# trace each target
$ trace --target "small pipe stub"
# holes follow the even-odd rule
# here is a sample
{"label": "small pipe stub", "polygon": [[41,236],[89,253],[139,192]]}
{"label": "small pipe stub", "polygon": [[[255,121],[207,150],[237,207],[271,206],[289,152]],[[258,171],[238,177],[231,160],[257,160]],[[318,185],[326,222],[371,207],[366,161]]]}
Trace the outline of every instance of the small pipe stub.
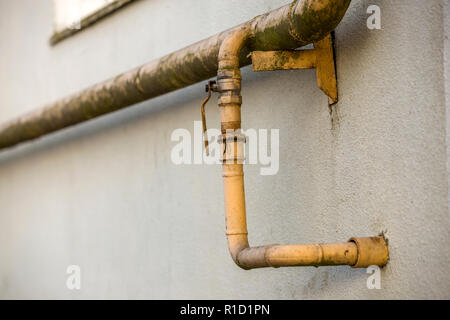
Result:
{"label": "small pipe stub", "polygon": [[359,238],[353,237],[348,241],[355,243],[357,247],[357,259],[356,263],[351,267],[355,268],[363,268],[368,267],[372,265],[383,266],[387,263],[389,257],[389,253],[387,244],[386,239],[382,236],[377,236],[375,237],[365,237]]}

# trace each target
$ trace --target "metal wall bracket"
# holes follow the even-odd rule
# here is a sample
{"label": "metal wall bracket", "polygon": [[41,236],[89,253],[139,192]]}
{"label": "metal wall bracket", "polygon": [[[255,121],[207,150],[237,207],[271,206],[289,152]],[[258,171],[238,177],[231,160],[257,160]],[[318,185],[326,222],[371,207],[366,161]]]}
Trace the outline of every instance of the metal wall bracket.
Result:
{"label": "metal wall bracket", "polygon": [[255,51],[251,53],[252,62],[254,71],[284,70],[301,69],[311,69],[315,68],[317,77],[318,86],[329,98],[329,105],[336,103],[338,99],[334,55],[334,50],[331,35],[329,34],[323,39],[314,43],[314,49],[286,51]]}

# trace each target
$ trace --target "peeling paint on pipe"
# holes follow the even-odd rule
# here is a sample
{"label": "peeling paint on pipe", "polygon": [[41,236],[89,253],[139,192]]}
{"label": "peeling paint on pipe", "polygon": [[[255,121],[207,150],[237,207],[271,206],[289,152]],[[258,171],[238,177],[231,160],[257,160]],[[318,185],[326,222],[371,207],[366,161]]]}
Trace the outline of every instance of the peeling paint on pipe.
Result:
{"label": "peeling paint on pipe", "polygon": [[250,60],[247,56],[249,52],[257,50],[262,51],[267,50],[294,49],[321,39],[336,27],[347,10],[350,0],[297,0],[290,4],[257,17],[241,25],[196,43],[101,83],[97,84],[71,96],[67,97],[0,125],[0,150],[91,119],[132,105],[145,100],[188,86],[215,76],[217,72],[219,48],[226,37],[234,31],[244,26],[251,29],[251,36],[245,44],[239,59],[241,67],[250,64]]}

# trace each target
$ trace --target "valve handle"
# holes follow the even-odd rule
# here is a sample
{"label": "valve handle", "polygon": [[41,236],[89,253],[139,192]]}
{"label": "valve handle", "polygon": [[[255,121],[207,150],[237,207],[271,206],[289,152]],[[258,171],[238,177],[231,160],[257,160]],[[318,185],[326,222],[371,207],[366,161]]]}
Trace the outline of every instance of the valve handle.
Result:
{"label": "valve handle", "polygon": [[216,81],[212,80],[205,85],[205,90],[208,94],[206,98],[203,101],[201,105],[202,124],[203,130],[204,143],[206,154],[208,157],[209,155],[209,149],[208,147],[209,143],[207,135],[207,130],[205,112],[205,108],[206,104],[209,100],[211,97],[211,92],[213,91],[217,91],[217,88]]}

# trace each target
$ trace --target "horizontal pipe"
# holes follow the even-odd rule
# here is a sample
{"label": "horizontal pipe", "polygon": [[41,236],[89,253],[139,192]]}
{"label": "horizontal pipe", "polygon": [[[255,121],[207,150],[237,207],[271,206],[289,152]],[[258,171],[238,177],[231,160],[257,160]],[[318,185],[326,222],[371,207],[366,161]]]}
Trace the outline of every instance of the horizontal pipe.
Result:
{"label": "horizontal pipe", "polygon": [[247,248],[241,251],[238,256],[239,263],[243,268],[247,269],[258,267],[278,267],[301,266],[320,266],[343,265],[356,265],[358,254],[357,245],[351,241],[346,243],[316,244],[275,245]]}
{"label": "horizontal pipe", "polygon": [[310,244],[275,246],[270,247],[266,255],[268,263],[273,267],[286,266],[318,266],[341,265],[353,265],[356,263],[358,254],[357,246],[352,242],[345,243],[314,244]]}
{"label": "horizontal pipe", "polygon": [[239,59],[241,67],[250,64],[250,60],[247,56],[249,52],[257,50],[263,51],[285,49],[294,49],[320,39],[336,27],[342,18],[351,0],[297,0],[292,3],[257,17],[241,25],[218,34],[119,75],[104,82],[92,86],[80,92],[57,101],[0,125],[0,150],[44,135],[132,105],[137,103],[196,83],[215,76],[218,69],[218,55],[221,44],[228,35],[243,26],[248,26],[251,30],[251,36],[245,44]]}

